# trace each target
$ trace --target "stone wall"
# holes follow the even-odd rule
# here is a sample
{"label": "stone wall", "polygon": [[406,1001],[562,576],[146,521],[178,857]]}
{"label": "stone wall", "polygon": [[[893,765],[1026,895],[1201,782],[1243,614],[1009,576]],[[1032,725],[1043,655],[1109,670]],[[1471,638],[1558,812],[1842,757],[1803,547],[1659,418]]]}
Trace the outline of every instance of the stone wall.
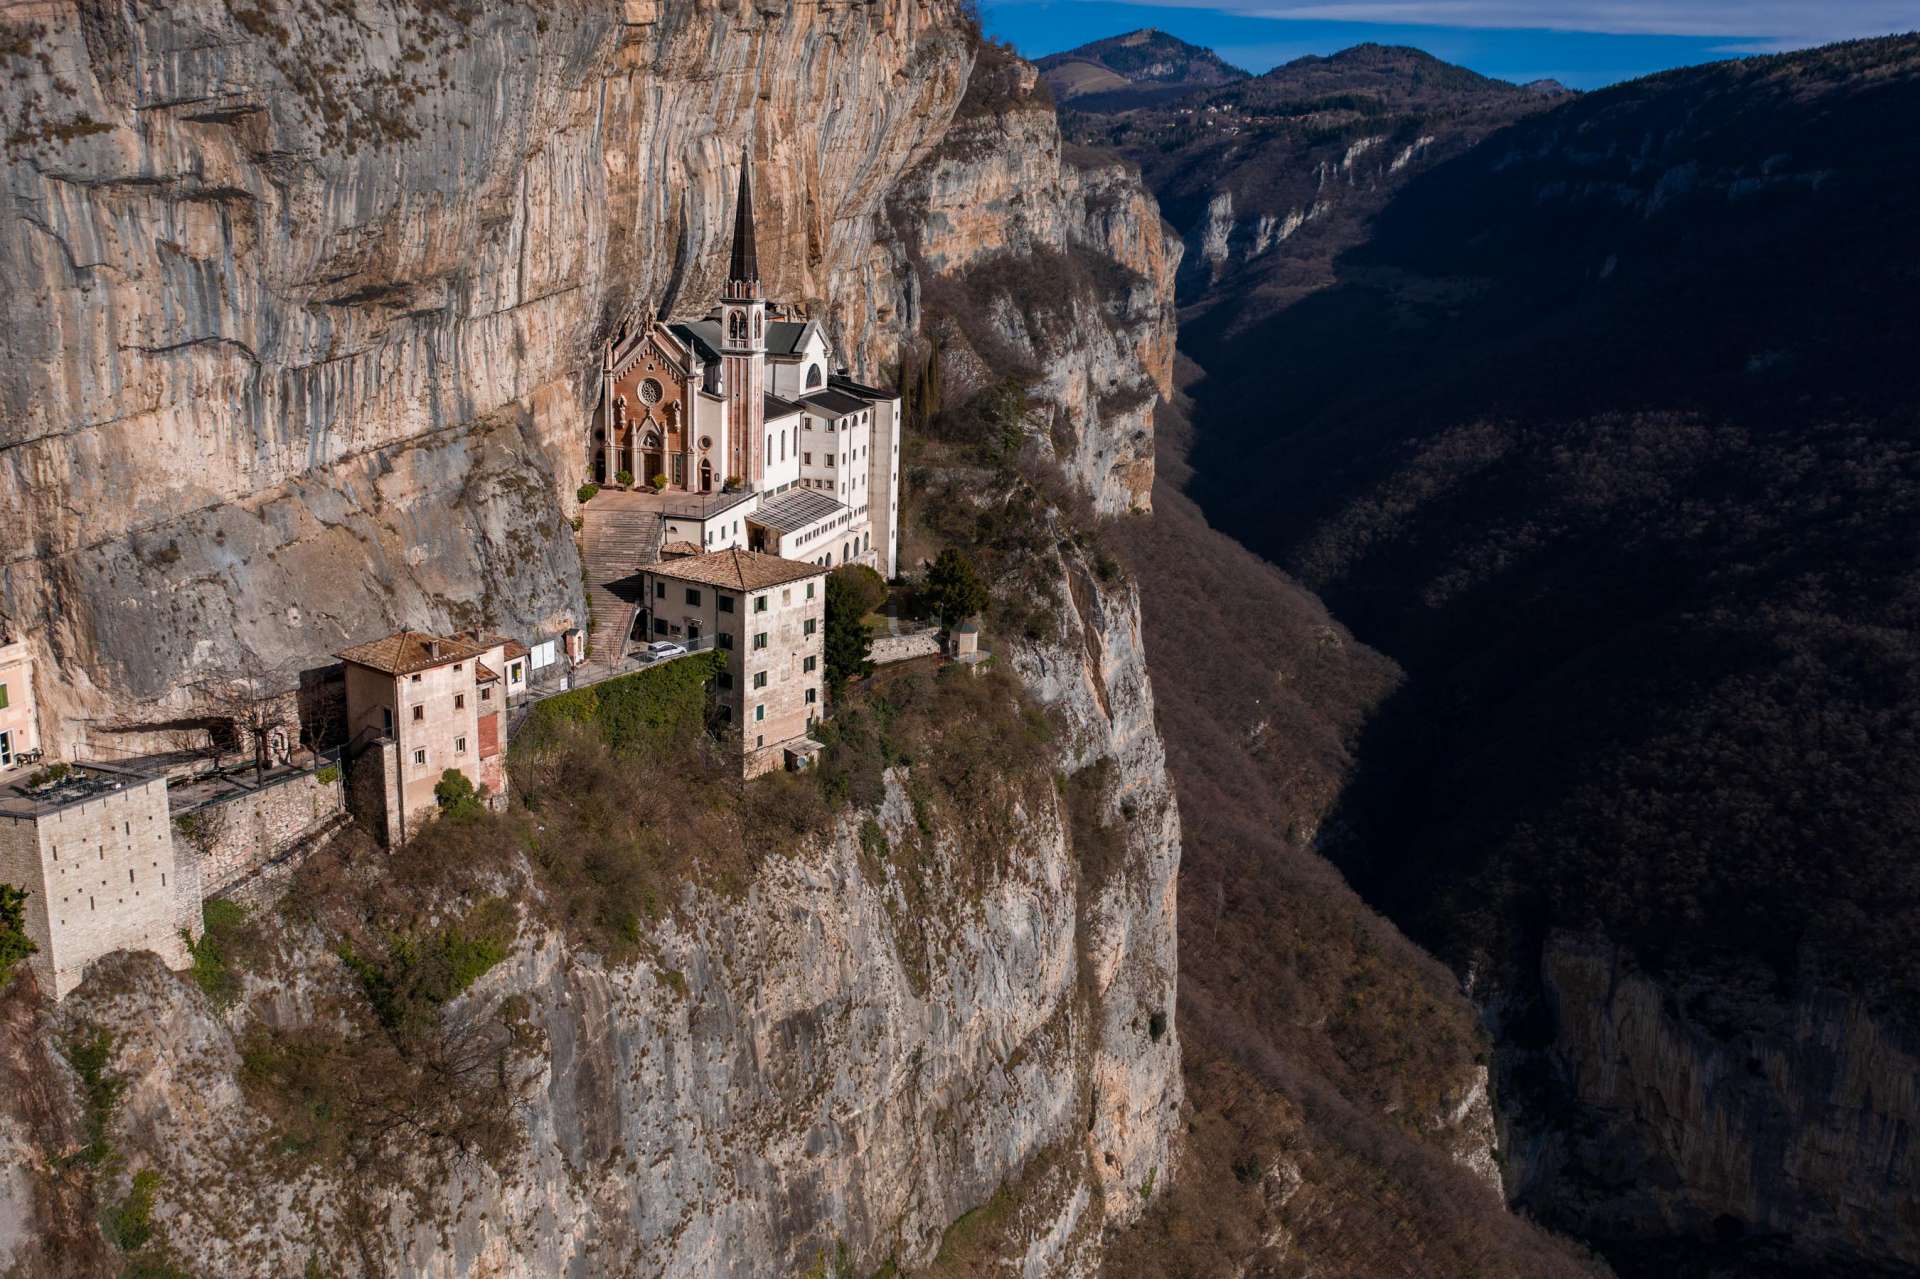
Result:
{"label": "stone wall", "polygon": [[940,652],[939,630],[934,626],[923,630],[874,638],[870,647],[870,658],[877,665],[884,665],[917,658],[936,655]]}
{"label": "stone wall", "polygon": [[294,774],[257,790],[217,799],[172,816],[179,845],[192,851],[199,868],[202,897],[226,896],[256,873],[304,843],[314,832],[332,825],[344,814],[344,787],[339,770],[330,766],[320,771]]}
{"label": "stone wall", "polygon": [[6,820],[7,835],[0,843],[0,877],[28,888],[28,931],[39,949],[31,961],[43,988],[59,1000],[80,983],[90,962],[119,949],[154,950],[170,968],[184,967],[187,957],[180,933],[174,846],[168,834],[165,780],[128,774],[128,783],[117,789],[31,817]]}

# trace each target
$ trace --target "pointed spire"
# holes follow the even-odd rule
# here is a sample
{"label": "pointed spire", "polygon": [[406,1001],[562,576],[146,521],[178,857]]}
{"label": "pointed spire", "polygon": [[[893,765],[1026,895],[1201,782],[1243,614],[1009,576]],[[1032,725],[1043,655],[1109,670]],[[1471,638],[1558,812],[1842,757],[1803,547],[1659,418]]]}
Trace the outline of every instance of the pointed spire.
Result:
{"label": "pointed spire", "polygon": [[737,296],[748,296],[757,291],[759,277],[753,215],[750,147],[743,145],[743,159],[738,191],[729,280],[729,292]]}

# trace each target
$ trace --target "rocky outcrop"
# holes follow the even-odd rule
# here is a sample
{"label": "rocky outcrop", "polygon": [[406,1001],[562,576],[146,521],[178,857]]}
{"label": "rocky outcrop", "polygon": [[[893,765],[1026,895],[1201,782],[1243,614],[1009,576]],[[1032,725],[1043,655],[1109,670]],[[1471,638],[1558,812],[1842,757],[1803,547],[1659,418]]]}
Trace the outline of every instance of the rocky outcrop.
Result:
{"label": "rocky outcrop", "polygon": [[[373,632],[476,621],[516,632],[547,631],[584,616],[568,498],[583,469],[592,341],[628,306],[698,312],[718,291],[730,188],[744,144],[759,158],[762,258],[774,296],[819,300],[842,292],[871,247],[874,210],[896,179],[939,135],[961,93],[971,57],[950,5],[908,0],[855,9],[595,3],[449,6],[378,0],[309,11],[198,0],[162,6],[74,0],[10,9],[1,46],[9,215],[0,225],[0,264],[8,281],[0,346],[0,610],[42,643],[43,701],[56,750],[86,750],[102,729],[162,721],[180,712],[191,680],[247,667],[292,673]],[[271,611],[234,606],[242,596],[274,600]]]}
{"label": "rocky outcrop", "polygon": [[996,282],[946,306],[992,332],[990,373],[1016,362],[1031,371],[1031,395],[1057,408],[1064,438],[1053,441],[1066,469],[1088,490],[1102,515],[1150,509],[1153,473],[1152,412],[1157,399],[1171,393],[1174,334],[1173,280],[1182,251],[1132,167],[1115,157],[1072,150],[1063,142],[1054,108],[1031,65],[990,47],[984,51],[960,111],[938,148],[904,180],[888,204],[893,236],[875,250],[868,273],[872,296],[897,298],[891,309],[920,327],[931,295],[953,282],[990,273]]}
{"label": "rocky outcrop", "polygon": [[1545,1061],[1560,1095],[1583,1120],[1519,1109],[1503,1116],[1511,1190],[1517,1199],[1552,1218],[1579,1222],[1588,1235],[1620,1245],[1652,1234],[1717,1240],[1729,1255],[1790,1237],[1795,1254],[1920,1266],[1920,1224],[1911,1212],[1889,1211],[1889,1200],[1920,1177],[1920,1159],[1909,1136],[1920,1121],[1920,1048],[1893,1035],[1859,998],[1836,991],[1808,992],[1786,1004],[1774,1003],[1764,978],[1742,999],[1739,982],[1700,977],[1668,979],[1638,969],[1630,954],[1608,944],[1556,932],[1544,949],[1541,974],[1557,1028]]}

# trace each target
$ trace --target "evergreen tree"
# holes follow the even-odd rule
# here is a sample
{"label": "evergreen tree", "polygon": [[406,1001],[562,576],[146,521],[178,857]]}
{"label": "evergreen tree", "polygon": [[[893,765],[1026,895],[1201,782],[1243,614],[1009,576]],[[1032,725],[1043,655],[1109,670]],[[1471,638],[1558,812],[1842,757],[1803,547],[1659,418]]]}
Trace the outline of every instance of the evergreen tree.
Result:
{"label": "evergreen tree", "polygon": [[835,572],[827,578],[825,601],[824,655],[827,686],[836,697],[849,679],[870,674],[873,668],[870,658],[870,640],[862,620],[868,608],[857,584]]}
{"label": "evergreen tree", "polygon": [[988,601],[988,592],[967,555],[950,547],[941,552],[928,571],[926,582],[926,597],[944,626],[951,627],[986,608]]}

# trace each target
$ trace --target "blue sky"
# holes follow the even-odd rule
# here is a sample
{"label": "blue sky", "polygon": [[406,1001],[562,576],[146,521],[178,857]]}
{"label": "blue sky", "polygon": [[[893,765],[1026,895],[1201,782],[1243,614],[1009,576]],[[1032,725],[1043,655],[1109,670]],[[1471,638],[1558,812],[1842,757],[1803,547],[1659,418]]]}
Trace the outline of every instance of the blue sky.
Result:
{"label": "blue sky", "polygon": [[1920,0],[1491,0],[1223,0],[1215,7],[1175,3],[1121,3],[1114,0],[981,0],[986,30],[1033,58],[1148,25],[1216,50],[1225,60],[1257,73],[1307,53],[1327,54],[1363,41],[1411,45],[1488,75],[1519,81],[1550,77],[1577,88],[1592,88],[1667,68],[1749,53],[1769,52],[1920,27]]}

